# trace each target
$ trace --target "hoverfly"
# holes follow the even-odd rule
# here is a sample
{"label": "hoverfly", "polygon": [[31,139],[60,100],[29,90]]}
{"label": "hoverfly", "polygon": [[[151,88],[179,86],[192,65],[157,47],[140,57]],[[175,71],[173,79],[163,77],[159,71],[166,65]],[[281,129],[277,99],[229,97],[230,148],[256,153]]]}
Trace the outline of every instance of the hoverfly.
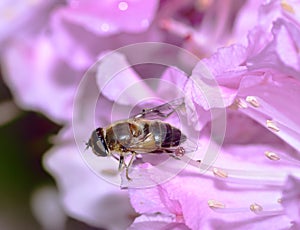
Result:
{"label": "hoverfly", "polygon": [[[176,158],[177,157],[184,154],[187,151],[180,145],[188,140],[187,139],[186,135],[181,132],[181,130],[162,120],[167,118],[177,110],[184,106],[184,98],[179,98],[165,104],[160,105],[156,107],[148,109],[144,109],[136,115],[128,119],[115,122],[104,128],[100,127],[93,131],[89,140],[86,144],[88,149],[90,146],[94,154],[103,157],[112,156],[119,161],[119,171],[125,168],[126,170],[126,178],[130,180],[128,169],[132,164],[137,154],[154,153],[166,153]],[[131,158],[128,164],[126,164],[124,158],[131,153]]]}

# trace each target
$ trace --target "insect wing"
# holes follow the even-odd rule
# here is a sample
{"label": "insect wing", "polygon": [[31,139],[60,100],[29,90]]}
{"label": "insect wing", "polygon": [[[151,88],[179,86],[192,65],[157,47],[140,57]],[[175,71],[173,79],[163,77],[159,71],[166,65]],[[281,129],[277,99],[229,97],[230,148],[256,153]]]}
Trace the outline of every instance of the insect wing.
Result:
{"label": "insect wing", "polygon": [[178,98],[167,103],[160,105],[159,106],[147,109],[143,109],[141,113],[136,114],[136,115],[132,117],[136,119],[140,118],[152,120],[158,119],[161,120],[167,119],[169,117],[176,111],[184,112],[184,98]]}
{"label": "insect wing", "polygon": [[198,148],[198,147],[197,143],[194,142],[188,139],[186,141],[181,144],[180,143],[180,147],[182,147],[183,148],[185,153],[189,153],[196,152]]}
{"label": "insect wing", "polygon": [[175,153],[179,148],[183,148],[184,150],[184,154],[187,153],[191,153],[197,151],[198,147],[198,145],[190,140],[187,139],[186,141],[182,143],[178,146],[174,147],[162,147],[154,149],[153,150],[153,146],[149,145],[147,145],[147,142],[144,142],[142,147],[139,143],[138,140],[136,144],[131,143],[133,144],[127,148],[130,150],[133,151],[140,153]]}
{"label": "insect wing", "polygon": [[[153,122],[151,126],[149,126],[153,129],[146,128],[151,132],[143,131],[148,134],[144,135],[141,135],[132,139],[129,146],[125,146],[129,150],[134,151],[142,153],[150,152],[155,153],[171,153],[175,152],[179,148],[184,148],[184,152],[187,153],[193,152],[197,150],[197,144],[187,138],[187,136],[183,134],[180,130],[174,127],[167,123]],[[158,137],[160,137],[159,144],[155,143],[155,139]],[[160,127],[154,127],[155,125]],[[159,130],[159,133],[156,132]]]}

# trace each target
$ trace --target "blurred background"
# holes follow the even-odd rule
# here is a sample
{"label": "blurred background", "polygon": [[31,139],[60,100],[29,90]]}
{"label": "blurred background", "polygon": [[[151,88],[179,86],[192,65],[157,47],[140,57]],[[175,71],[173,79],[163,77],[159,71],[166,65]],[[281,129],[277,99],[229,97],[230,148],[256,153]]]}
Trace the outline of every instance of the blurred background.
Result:
{"label": "blurred background", "polygon": [[54,182],[48,174],[42,169],[41,158],[43,153],[50,147],[49,138],[51,135],[57,133],[60,127],[44,117],[44,116],[38,113],[27,111],[23,111],[17,108],[13,102],[11,93],[4,83],[1,75],[0,89],[1,121],[0,137],[1,149],[0,159],[1,165],[0,181],[1,185],[0,196],[0,201],[1,205],[0,212],[0,229],[39,229],[39,226],[33,216],[31,210],[30,203],[31,196],[35,190],[42,186],[49,185],[54,185]]}
{"label": "blurred background", "polygon": [[[42,163],[43,154],[51,148],[51,137],[58,133],[61,127],[45,117],[40,113],[32,111],[25,111],[18,108],[12,100],[12,96],[10,91],[5,84],[1,75],[0,88],[0,119],[1,123],[0,134],[0,144],[1,148],[0,155],[0,226],[0,230],[14,230],[21,229],[25,230],[40,229],[44,229],[39,222],[35,212],[40,210],[34,210],[38,199],[43,199],[41,203],[52,203],[59,200],[54,179],[44,170]],[[61,220],[66,229],[78,229],[89,230],[98,229],[85,224],[69,217],[66,217],[62,210],[58,211],[56,206],[52,211],[62,215]],[[51,211],[51,207],[45,209]],[[54,204],[59,206],[59,203]]]}

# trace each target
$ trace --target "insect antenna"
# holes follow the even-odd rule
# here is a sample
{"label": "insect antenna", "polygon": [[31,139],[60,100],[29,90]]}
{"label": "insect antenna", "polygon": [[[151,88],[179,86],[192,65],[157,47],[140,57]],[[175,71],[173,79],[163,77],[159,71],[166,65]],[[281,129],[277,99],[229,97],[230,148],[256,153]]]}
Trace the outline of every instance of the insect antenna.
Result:
{"label": "insect antenna", "polygon": [[90,148],[88,147],[91,147],[90,143],[88,142],[90,141],[86,142],[87,141],[84,142],[86,146],[85,151],[88,149]]}

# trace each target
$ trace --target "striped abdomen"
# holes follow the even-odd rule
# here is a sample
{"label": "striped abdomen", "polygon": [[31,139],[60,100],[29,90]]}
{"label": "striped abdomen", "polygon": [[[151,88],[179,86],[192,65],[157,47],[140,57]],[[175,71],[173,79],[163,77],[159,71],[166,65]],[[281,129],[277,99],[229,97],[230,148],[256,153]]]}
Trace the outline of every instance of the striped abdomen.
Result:
{"label": "striped abdomen", "polygon": [[[179,146],[182,143],[186,140],[186,136],[178,129],[174,127],[167,123],[159,121],[151,121],[148,128],[150,133],[152,134],[155,141],[156,146],[163,149],[175,147]],[[145,128],[147,128],[146,126],[145,124]],[[147,132],[145,129],[145,133]]]}

